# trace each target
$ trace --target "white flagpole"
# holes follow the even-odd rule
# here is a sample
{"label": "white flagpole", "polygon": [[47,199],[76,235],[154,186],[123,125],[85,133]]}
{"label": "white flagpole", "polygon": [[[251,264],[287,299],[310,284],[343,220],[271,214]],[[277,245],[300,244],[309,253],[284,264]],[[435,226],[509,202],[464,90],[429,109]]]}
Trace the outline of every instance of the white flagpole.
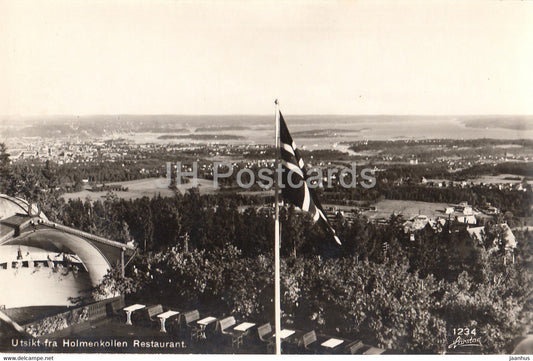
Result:
{"label": "white flagpole", "polygon": [[[276,173],[275,190],[275,269],[275,332],[276,354],[281,355],[281,343],[280,339],[281,325],[280,296],[280,232],[279,209],[279,185],[278,183],[279,175]],[[280,154],[280,134],[279,125],[280,117],[278,100],[276,98],[275,103],[275,144],[276,148],[275,153],[275,166],[276,172],[278,171],[278,165]]]}

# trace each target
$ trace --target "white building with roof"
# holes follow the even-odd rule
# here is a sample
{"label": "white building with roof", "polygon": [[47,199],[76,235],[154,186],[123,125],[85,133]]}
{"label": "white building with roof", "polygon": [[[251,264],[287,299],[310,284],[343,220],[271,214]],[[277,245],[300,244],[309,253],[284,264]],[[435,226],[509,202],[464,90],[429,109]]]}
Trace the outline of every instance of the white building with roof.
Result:
{"label": "white building with roof", "polygon": [[37,206],[18,198],[0,195],[0,307],[9,308],[37,306],[70,306],[75,298],[86,296],[87,291],[99,284],[115,262],[124,266],[125,256],[133,251],[133,247],[84,232],[49,221]]}

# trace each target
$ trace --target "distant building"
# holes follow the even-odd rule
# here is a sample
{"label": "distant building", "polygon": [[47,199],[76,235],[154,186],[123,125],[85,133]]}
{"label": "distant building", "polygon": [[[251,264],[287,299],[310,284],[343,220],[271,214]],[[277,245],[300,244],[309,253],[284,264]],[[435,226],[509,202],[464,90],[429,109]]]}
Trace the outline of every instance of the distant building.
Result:
{"label": "distant building", "polygon": [[456,212],[462,213],[464,215],[472,215],[474,214],[472,206],[467,203],[469,202],[463,201],[454,207]]}
{"label": "distant building", "polygon": [[481,226],[477,227],[471,227],[467,228],[467,231],[472,239],[476,241],[480,244],[483,244],[484,239],[485,235],[485,228],[484,226]]}
{"label": "distant building", "polygon": [[458,223],[467,224],[477,224],[477,220],[475,216],[473,215],[459,215],[455,218]]}
{"label": "distant building", "polygon": [[423,215],[419,215],[403,223],[404,234],[405,233],[409,233],[420,230],[424,228],[428,225],[428,222],[432,227],[433,226],[433,222],[427,216]]}
{"label": "distant building", "polygon": [[[500,243],[504,245],[505,252],[504,265],[507,261],[507,258],[511,258],[514,263],[514,250],[517,246],[516,238],[507,223],[503,223],[495,226],[500,228],[499,229],[498,235],[494,238],[492,247],[488,250],[490,254],[491,253],[497,251]],[[476,241],[480,244],[484,244],[486,235],[486,230],[484,225],[479,227],[471,227],[466,229],[472,239]]]}
{"label": "distant building", "polygon": [[491,215],[495,215],[500,213],[500,210],[496,207],[493,206],[489,206],[484,210],[486,214]]}
{"label": "distant building", "polygon": [[507,223],[504,223],[497,225],[502,228],[502,235],[506,250],[513,250],[517,247],[517,243],[516,238]]}
{"label": "distant building", "polygon": [[467,205],[463,208],[463,214],[466,215],[471,215],[473,214],[473,210],[471,206]]}
{"label": "distant building", "polygon": [[434,229],[438,231],[439,232],[441,232],[445,225],[446,225],[447,221],[447,219],[442,217],[438,217],[434,223]]}

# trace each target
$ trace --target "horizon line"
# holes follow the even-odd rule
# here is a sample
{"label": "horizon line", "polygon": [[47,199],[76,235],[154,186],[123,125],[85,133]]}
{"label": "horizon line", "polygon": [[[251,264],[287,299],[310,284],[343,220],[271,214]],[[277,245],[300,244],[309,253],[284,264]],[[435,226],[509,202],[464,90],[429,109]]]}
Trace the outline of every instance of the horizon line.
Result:
{"label": "horizon line", "polygon": [[[126,116],[177,116],[200,117],[223,117],[234,116],[238,117],[259,116],[271,116],[274,114],[268,113],[255,114],[251,113],[222,113],[218,114],[214,113],[197,114],[179,113],[92,113],[90,114],[54,114],[40,115],[36,114],[32,115],[1,115],[0,119],[41,118],[66,117],[76,117],[78,118],[100,116],[111,116],[115,117]],[[413,113],[409,114],[401,113],[360,113],[356,114],[340,113],[284,113],[293,116],[333,116],[337,117],[346,116],[365,116],[374,117],[385,116],[408,117],[421,117],[425,116],[434,117],[465,117],[469,116],[478,117],[487,117],[496,116],[507,117],[511,116],[518,117],[532,117],[533,113],[528,114],[520,113],[468,113],[462,114],[458,113],[454,114]]]}

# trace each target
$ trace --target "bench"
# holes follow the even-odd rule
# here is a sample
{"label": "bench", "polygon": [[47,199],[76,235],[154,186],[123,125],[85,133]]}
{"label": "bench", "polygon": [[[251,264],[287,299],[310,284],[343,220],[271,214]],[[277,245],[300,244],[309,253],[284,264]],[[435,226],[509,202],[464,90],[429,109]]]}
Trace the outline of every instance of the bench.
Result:
{"label": "bench", "polygon": [[190,333],[190,329],[194,327],[195,322],[200,318],[200,314],[198,310],[193,310],[185,312],[181,310],[177,310],[179,314],[171,318],[168,323],[171,328],[173,333],[182,338],[186,336]]}
{"label": "bench", "polygon": [[108,316],[113,317],[118,317],[122,315],[123,313],[122,309],[125,307],[125,301],[123,297],[119,297],[119,298],[115,300],[108,304],[107,305],[107,310]]}
{"label": "bench", "polygon": [[222,334],[231,334],[231,332],[229,332],[229,329],[236,325],[236,321],[234,317],[230,316],[223,319],[217,321],[216,330],[216,331],[221,333]]}
{"label": "bench", "polygon": [[142,312],[143,322],[149,325],[153,323],[155,323],[159,324],[161,322],[157,319],[157,315],[158,315],[164,312],[163,308],[161,304],[156,305],[150,306],[145,308],[143,314]]}
{"label": "bench", "polygon": [[270,323],[267,323],[257,328],[259,340],[267,345],[267,352],[272,352],[275,348],[275,340],[273,340],[273,334],[272,328]]}
{"label": "bench", "polygon": [[347,345],[346,346],[346,351],[351,354],[357,354],[364,346],[363,342],[360,340],[356,340],[352,342],[351,342]]}
{"label": "bench", "polygon": [[232,348],[237,349],[239,348],[240,344],[242,344],[243,332],[233,331],[232,328],[236,325],[236,321],[234,316],[230,316],[217,321],[215,331],[218,335],[222,337],[227,336],[231,336]]}
{"label": "bench", "polygon": [[312,352],[316,351],[317,341],[317,336],[315,331],[314,330],[304,334],[302,337],[302,344],[303,348],[307,351],[312,351]]}
{"label": "bench", "polygon": [[195,338],[197,333],[196,321],[200,320],[200,314],[198,310],[193,310],[180,314],[178,321],[180,336],[183,337]]}
{"label": "bench", "polygon": [[271,337],[272,339],[273,333],[272,328],[270,323],[267,323],[257,328],[258,334],[259,339],[264,342],[270,342]]}
{"label": "bench", "polygon": [[180,319],[180,323],[184,325],[185,326],[189,326],[196,321],[200,319],[200,315],[198,310],[192,310],[194,311],[189,311],[182,314],[181,313]]}
{"label": "bench", "polygon": [[152,306],[146,308],[147,315],[150,320],[150,321],[154,321],[156,316],[164,312],[161,304],[156,305]]}

